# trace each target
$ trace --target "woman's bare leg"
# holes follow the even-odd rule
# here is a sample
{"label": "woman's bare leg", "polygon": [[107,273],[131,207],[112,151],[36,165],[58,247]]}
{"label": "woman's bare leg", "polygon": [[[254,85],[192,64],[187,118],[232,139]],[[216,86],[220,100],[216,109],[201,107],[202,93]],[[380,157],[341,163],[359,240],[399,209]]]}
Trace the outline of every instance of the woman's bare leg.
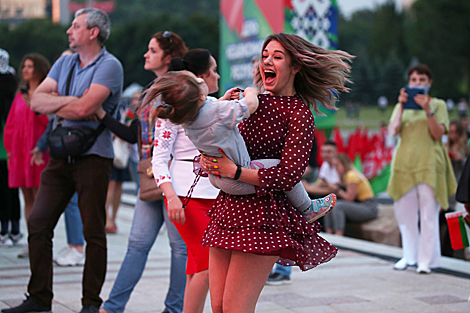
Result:
{"label": "woman's bare leg", "polygon": [[223,313],[223,300],[225,284],[227,274],[231,258],[232,252],[233,251],[212,247],[211,246],[209,254],[209,286],[211,301],[211,305],[213,313]]}
{"label": "woman's bare leg", "polygon": [[111,221],[111,225],[109,226],[116,226],[116,219],[118,210],[121,202],[122,190],[122,186],[123,182],[119,181],[116,181],[115,183],[113,196],[112,201],[112,211],[111,215],[109,219]]}
{"label": "woman's bare leg", "polygon": [[257,301],[272,268],[279,256],[267,256],[220,249],[218,248],[211,248],[210,252],[209,275],[211,299],[212,309],[214,313],[245,313],[254,312]]}
{"label": "woman's bare leg", "polygon": [[267,256],[241,252],[233,250],[232,254],[226,280],[223,301],[223,313],[250,313],[255,311],[256,305],[260,294],[263,288],[275,262],[276,262],[279,256]]}
{"label": "woman's bare leg", "polygon": [[194,274],[187,275],[187,279],[185,291],[183,312],[203,313],[205,301],[207,297],[207,293],[209,289],[209,270],[205,270]]}

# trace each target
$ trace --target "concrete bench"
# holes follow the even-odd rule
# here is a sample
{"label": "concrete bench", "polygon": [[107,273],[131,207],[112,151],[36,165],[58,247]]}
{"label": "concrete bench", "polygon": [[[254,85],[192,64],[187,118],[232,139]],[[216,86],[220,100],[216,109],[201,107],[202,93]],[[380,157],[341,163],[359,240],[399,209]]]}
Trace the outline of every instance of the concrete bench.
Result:
{"label": "concrete bench", "polygon": [[379,212],[377,218],[368,222],[360,223],[354,223],[347,221],[345,231],[345,236],[354,238],[367,240],[373,242],[384,244],[392,246],[401,247],[401,235],[395,218],[393,206],[392,204],[379,204]]}

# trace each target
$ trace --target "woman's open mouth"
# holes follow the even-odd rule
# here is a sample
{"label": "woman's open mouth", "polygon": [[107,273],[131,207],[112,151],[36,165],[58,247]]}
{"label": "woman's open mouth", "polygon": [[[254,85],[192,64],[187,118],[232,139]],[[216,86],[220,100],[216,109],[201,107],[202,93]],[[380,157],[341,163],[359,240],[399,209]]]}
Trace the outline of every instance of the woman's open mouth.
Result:
{"label": "woman's open mouth", "polygon": [[276,75],[276,73],[272,71],[264,71],[265,81],[266,84],[271,84],[275,81]]}

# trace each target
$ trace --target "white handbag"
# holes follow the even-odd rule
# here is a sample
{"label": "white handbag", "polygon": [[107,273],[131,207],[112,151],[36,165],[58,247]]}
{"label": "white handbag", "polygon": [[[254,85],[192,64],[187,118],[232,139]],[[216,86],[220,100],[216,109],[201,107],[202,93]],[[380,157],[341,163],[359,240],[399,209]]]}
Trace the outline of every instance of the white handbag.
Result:
{"label": "white handbag", "polygon": [[115,156],[113,162],[114,167],[115,167],[119,169],[123,169],[127,168],[128,163],[130,154],[130,150],[127,142],[124,141],[117,137],[116,136],[113,140],[113,147]]}

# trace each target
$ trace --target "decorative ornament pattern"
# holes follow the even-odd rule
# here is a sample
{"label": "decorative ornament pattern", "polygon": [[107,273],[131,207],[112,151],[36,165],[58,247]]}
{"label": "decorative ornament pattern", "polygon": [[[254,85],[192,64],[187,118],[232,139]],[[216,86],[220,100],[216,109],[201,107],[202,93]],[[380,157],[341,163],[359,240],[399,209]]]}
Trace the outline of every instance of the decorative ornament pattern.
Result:
{"label": "decorative ornament pattern", "polygon": [[333,26],[332,19],[336,19],[336,9],[330,0],[292,0],[291,2],[293,10],[290,22],[294,34],[298,35],[308,40],[312,43],[325,49],[334,49],[336,45],[330,34]]}

